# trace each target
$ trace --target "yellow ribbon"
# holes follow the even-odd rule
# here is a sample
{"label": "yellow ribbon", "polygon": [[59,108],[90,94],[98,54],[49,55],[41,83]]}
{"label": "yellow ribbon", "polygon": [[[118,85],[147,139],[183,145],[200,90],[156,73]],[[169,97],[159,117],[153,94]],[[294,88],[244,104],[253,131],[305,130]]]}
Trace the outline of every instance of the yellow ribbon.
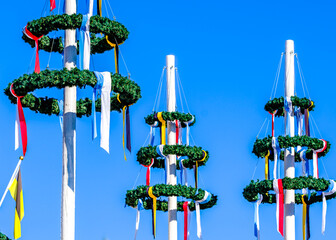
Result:
{"label": "yellow ribbon", "polygon": [[97,0],[97,11],[99,16],[102,16],[102,8],[101,10],[102,6],[102,0]]}
{"label": "yellow ribbon", "polygon": [[268,180],[269,166],[269,160],[270,152],[268,149],[268,152],[265,157],[265,180]]}
{"label": "yellow ribbon", "polygon": [[308,119],[309,118],[309,114],[310,110],[314,105],[314,102],[312,100],[311,103],[307,110],[309,111],[307,111],[308,115]]}
{"label": "yellow ribbon", "polygon": [[152,190],[153,192],[152,188],[154,187],[149,187],[148,192],[149,198],[150,196],[153,200],[153,206],[152,211],[153,209],[153,233],[155,239],[156,236],[156,211],[157,205],[156,207],[157,197],[153,194]]}
{"label": "yellow ribbon", "polygon": [[118,57],[119,45],[123,44],[121,43],[119,44],[110,42],[108,39],[108,37],[106,34],[105,38],[108,44],[113,48],[114,48],[115,65],[115,69],[116,73],[119,73],[118,64]]}
{"label": "yellow ribbon", "polygon": [[301,196],[303,205],[302,218],[302,228],[303,236],[303,240],[305,240],[305,234],[306,230],[305,232],[306,226],[306,220],[307,206],[306,202],[304,200],[304,195]]}
{"label": "yellow ribbon", "polygon": [[162,116],[162,112],[158,112],[157,115],[158,120],[161,122],[161,144],[164,145],[166,144],[166,122],[163,118]]}
{"label": "yellow ribbon", "polygon": [[[127,107],[133,105],[131,104],[127,106],[127,105],[124,106],[122,110],[123,112],[123,134],[122,139],[123,143],[124,157],[125,161],[127,161],[126,157],[125,144],[125,111]],[[120,96],[120,94],[117,94],[117,99],[119,103],[121,103]]]}
{"label": "yellow ribbon", "polygon": [[202,162],[206,159],[207,155],[207,152],[204,150],[202,150],[204,154],[204,157],[202,159],[198,160],[196,160],[195,173],[195,188],[198,188],[198,166],[199,164],[197,163]]}

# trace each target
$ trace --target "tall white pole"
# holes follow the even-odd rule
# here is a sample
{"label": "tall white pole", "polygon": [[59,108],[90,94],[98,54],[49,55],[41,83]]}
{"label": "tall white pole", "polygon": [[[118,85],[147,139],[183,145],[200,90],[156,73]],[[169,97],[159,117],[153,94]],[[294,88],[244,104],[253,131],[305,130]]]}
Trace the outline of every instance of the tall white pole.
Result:
{"label": "tall white pole", "polygon": [[[61,240],[75,240],[75,193],[76,181],[75,183],[76,175],[76,86],[73,87],[65,87],[64,92],[64,109],[63,132],[63,160],[62,183],[62,193],[61,216]],[[76,45],[76,30],[66,30],[65,33],[64,56],[64,67],[70,70],[71,69],[76,67],[77,52]],[[69,15],[76,13],[76,0],[65,0],[65,13]]]}
{"label": "tall white pole", "polygon": [[[295,190],[286,190],[284,202],[285,206],[285,229],[284,234],[285,236],[285,240],[295,240]],[[286,61],[285,72],[285,97],[289,98],[294,95],[295,78],[294,71],[294,40],[286,40],[286,48],[285,57]],[[285,152],[284,166],[285,170],[285,176],[291,178],[295,178],[295,162],[294,160],[295,154],[293,146],[290,150],[286,149]],[[295,134],[294,123],[294,112],[290,115],[286,115],[285,121],[289,124],[289,136],[293,138]],[[287,117],[289,119],[287,122]]]}
{"label": "tall white pole", "polygon": [[[166,55],[167,79],[167,112],[174,112],[176,109],[176,104],[175,81],[175,55]],[[173,197],[168,197],[168,240],[177,240],[177,196]],[[176,155],[168,155],[168,159],[169,167],[167,168],[168,184],[171,185],[176,185],[177,182],[176,177]],[[174,122],[169,121],[167,122],[168,132],[168,145],[176,145],[176,127]]]}

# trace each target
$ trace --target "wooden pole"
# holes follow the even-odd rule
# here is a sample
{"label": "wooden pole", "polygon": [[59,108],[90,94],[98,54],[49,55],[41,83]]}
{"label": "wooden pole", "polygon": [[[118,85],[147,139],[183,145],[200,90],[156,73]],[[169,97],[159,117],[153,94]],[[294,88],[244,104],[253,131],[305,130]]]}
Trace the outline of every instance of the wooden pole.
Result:
{"label": "wooden pole", "polygon": [[[295,240],[295,190],[285,190],[284,204],[285,224],[285,229],[284,233],[285,237],[285,240]],[[294,40],[286,40],[286,53],[285,57],[286,61],[285,72],[285,97],[289,98],[294,95],[295,78],[294,71]],[[286,149],[285,152],[284,166],[285,172],[285,177],[294,178],[295,176],[295,152],[293,147],[291,147],[290,150]],[[290,115],[286,114],[285,118],[285,122],[289,124],[289,136],[293,138],[295,134],[294,123],[294,112]],[[287,117],[289,119],[287,122]]]}
{"label": "wooden pole", "polygon": [[[61,216],[61,240],[75,240],[75,208],[76,166],[76,86],[72,87],[65,87],[64,92],[64,109],[63,132],[63,160],[62,183],[62,193]],[[64,67],[69,70],[76,67],[77,52],[76,45],[77,47],[76,36],[76,30],[65,30],[64,59]],[[76,13],[76,0],[65,0],[65,13],[69,15]]]}
{"label": "wooden pole", "polygon": [[[175,81],[175,55],[166,55],[167,77],[167,112],[174,112],[176,109],[176,104]],[[176,196],[172,197],[168,197],[168,240],[177,240],[177,197]],[[168,155],[168,159],[169,167],[167,168],[168,184],[171,185],[176,185],[177,181],[176,176],[176,155]],[[175,122],[167,121],[168,133],[168,145],[176,145],[176,129]]]}

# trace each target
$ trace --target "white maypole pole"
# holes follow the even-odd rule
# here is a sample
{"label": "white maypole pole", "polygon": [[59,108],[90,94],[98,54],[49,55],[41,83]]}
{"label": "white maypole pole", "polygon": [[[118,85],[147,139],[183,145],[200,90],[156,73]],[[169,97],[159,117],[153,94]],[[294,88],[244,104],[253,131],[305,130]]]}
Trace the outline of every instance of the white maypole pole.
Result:
{"label": "white maypole pole", "polygon": [[[175,55],[166,55],[167,77],[167,112],[174,112],[176,109],[176,104],[175,81]],[[176,196],[172,197],[168,197],[168,240],[177,240],[177,197]],[[167,168],[168,184],[171,185],[176,185],[177,181],[176,176],[176,155],[168,155],[168,159],[169,167]],[[168,145],[176,145],[176,127],[174,122],[167,121],[168,133]]]}
{"label": "white maypole pole", "polygon": [[[285,206],[285,229],[284,233],[285,237],[285,240],[295,240],[295,190],[286,190],[284,202]],[[286,61],[285,74],[285,96],[287,99],[294,95],[295,78],[294,71],[294,40],[286,40],[286,48],[285,57]],[[294,162],[295,152],[293,147],[291,147],[290,150],[286,149],[285,152],[284,166],[285,172],[285,177],[294,178],[295,176],[295,160]],[[289,129],[288,135],[293,138],[295,134],[294,123],[294,111],[292,111],[292,114],[286,114],[285,121],[289,126],[285,126]]]}
{"label": "white maypole pole", "polygon": [[[61,240],[75,240],[75,194],[76,162],[76,86],[72,87],[65,87],[64,92],[64,109],[63,132],[63,159],[62,182],[62,192],[61,215]],[[64,67],[69,70],[76,67],[77,51],[76,30],[65,30],[64,57]],[[76,13],[76,0],[65,0],[65,13],[69,15]]]}

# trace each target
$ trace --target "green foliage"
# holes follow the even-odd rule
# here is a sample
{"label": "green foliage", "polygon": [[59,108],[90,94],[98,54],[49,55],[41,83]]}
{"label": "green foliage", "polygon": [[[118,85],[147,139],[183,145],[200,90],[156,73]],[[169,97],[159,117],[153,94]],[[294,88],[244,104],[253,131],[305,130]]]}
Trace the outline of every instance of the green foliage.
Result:
{"label": "green foliage", "polygon": [[[157,210],[162,211],[168,211],[168,205],[167,201],[158,199],[162,196],[164,197],[173,196],[179,196],[193,200],[189,204],[189,209],[194,212],[195,208],[195,204],[194,201],[200,200],[204,198],[205,191],[199,188],[199,189],[182,185],[172,185],[158,184],[153,186],[153,194],[158,197],[157,202]],[[125,200],[127,205],[132,207],[136,207],[139,199],[143,200],[144,209],[152,209],[152,198],[150,198],[147,192],[148,186],[141,185],[134,190],[128,190],[126,196]],[[217,203],[217,196],[212,194],[210,202],[204,204],[200,204],[200,208],[203,209],[211,208],[213,206]],[[183,205],[184,201],[178,201],[177,210],[179,211],[183,211]]]}
{"label": "green foliage", "polygon": [[[171,112],[162,111],[162,118],[166,121],[173,121],[178,120],[181,122],[181,126],[183,127],[187,127],[186,126],[185,122],[187,122],[191,120],[193,116],[189,113]],[[158,121],[160,127],[161,123],[158,120],[158,119],[156,115],[157,114],[155,111],[154,113],[149,115],[146,117],[145,118],[145,122],[149,125],[153,125],[155,121]],[[194,115],[194,121],[188,125],[190,126],[194,125],[196,121],[196,117]]]}
{"label": "green foliage", "polygon": [[[263,203],[276,203],[276,199],[275,194],[267,193],[271,190],[273,190],[273,180],[268,180],[258,181],[254,182],[253,179],[248,186],[244,188],[243,194],[244,198],[250,202],[255,202],[258,198],[258,193],[263,195]],[[313,176],[306,177],[302,177],[291,178],[285,177],[282,181],[284,189],[290,189],[297,190],[307,188],[310,190],[323,191],[327,190],[330,182],[322,178],[318,179],[311,177]],[[310,204],[317,202],[321,202],[322,198],[321,194],[312,191],[310,198],[305,197],[305,203]],[[302,194],[295,194],[295,200],[296,204],[302,204],[302,198],[301,200]],[[326,197],[327,199],[331,199],[336,197],[336,193]]]}
{"label": "green foliage", "polygon": [[[27,107],[36,112],[50,115],[54,114],[59,115],[59,109],[57,99],[45,97],[36,98],[31,92],[37,89],[57,87],[56,88],[61,89],[67,86],[76,86],[80,88],[85,88],[86,86],[95,87],[97,80],[94,73],[88,70],[80,70],[76,68],[70,70],[64,69],[60,70],[45,70],[39,73],[25,74],[19,78],[13,81],[13,91],[19,96],[24,96],[21,101],[23,107]],[[130,105],[137,102],[141,98],[140,87],[133,81],[118,74],[111,74],[111,90],[116,94],[111,97],[111,111],[115,110],[120,112],[124,105]],[[91,109],[92,101],[88,98],[77,100],[77,117],[87,116],[91,116]],[[16,105],[16,99],[10,92],[10,88],[11,82],[4,91],[12,103]],[[101,106],[100,98],[95,103],[97,112],[101,110]],[[119,103],[116,96],[117,92],[120,94],[120,99],[122,103]]]}
{"label": "green foliage", "polygon": [[0,240],[12,240],[9,238],[5,235],[0,232]]}
{"label": "green foliage", "polygon": [[[286,136],[278,136],[278,140],[280,148],[284,148],[300,146],[309,148],[306,153],[306,157],[309,159],[312,159],[313,152],[312,149],[316,150],[323,147],[323,142],[319,139],[306,136],[296,136],[292,137]],[[269,157],[270,161],[274,159],[273,154],[272,142],[272,138],[273,137],[269,136],[262,139],[257,139],[254,144],[252,153],[253,153],[258,157],[265,157],[269,149],[271,153]],[[329,151],[330,147],[330,142],[327,141],[327,147],[325,151],[318,153],[318,157],[322,157],[326,155]],[[297,152],[295,155],[295,161],[299,162],[301,160]],[[280,158],[283,159],[283,152],[282,150]]]}
{"label": "green foliage", "polygon": [[[277,112],[275,116],[283,116],[284,114],[284,97],[279,97],[281,98],[275,98],[267,102],[264,108],[267,112],[272,113],[276,110],[277,110]],[[291,98],[293,106],[301,107],[300,108],[302,113],[304,113],[304,109],[309,109],[309,111],[313,111],[315,106],[314,101],[312,107],[311,105],[312,101],[306,98],[300,98],[296,96],[292,96]]]}
{"label": "green foliage", "polygon": [[[203,159],[203,151],[201,147],[180,145],[164,145],[163,152],[164,155],[173,154],[179,156],[186,156],[189,158],[183,161],[183,165],[187,168],[193,168],[197,160]],[[157,168],[165,168],[165,162],[163,158],[158,154],[155,146],[149,146],[145,147],[141,147],[137,153],[137,161],[141,164],[146,166],[150,165],[152,157],[154,159],[154,163],[152,167]],[[204,166],[209,158],[209,154],[206,150],[207,155],[204,161],[199,162],[199,166]],[[179,161],[178,159],[176,166],[179,170]]]}
{"label": "green foliage", "polygon": [[[70,15],[64,14],[62,15],[52,15],[28,22],[27,27],[30,32],[37,37],[44,35],[39,41],[39,49],[49,52],[57,52],[62,53],[64,48],[62,41],[62,38],[57,38],[53,39],[46,35],[51,32],[54,31],[70,29],[79,29],[82,23],[83,18],[82,14],[76,14]],[[121,24],[104,17],[96,16],[92,16],[90,19],[91,47],[91,54],[102,53],[113,48],[106,42],[105,36],[108,36],[109,42],[121,44],[128,38],[129,31]],[[35,47],[35,41],[29,38],[23,33],[22,39],[33,47]],[[97,38],[95,34],[99,34],[101,33],[105,35],[101,38]]]}

